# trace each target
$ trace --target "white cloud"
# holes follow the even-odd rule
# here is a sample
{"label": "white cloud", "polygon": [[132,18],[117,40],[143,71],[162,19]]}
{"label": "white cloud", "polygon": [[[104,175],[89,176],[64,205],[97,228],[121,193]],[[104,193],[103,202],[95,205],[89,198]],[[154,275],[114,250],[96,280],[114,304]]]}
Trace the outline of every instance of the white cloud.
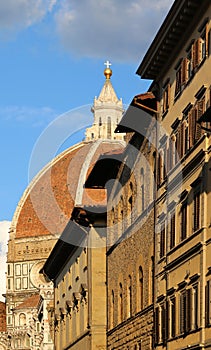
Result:
{"label": "white cloud", "polygon": [[0,3],[0,29],[8,31],[16,29],[20,29],[31,25],[36,22],[41,20],[47,13],[52,11],[53,8],[57,1],[58,0],[2,0]]}
{"label": "white cloud", "polygon": [[0,282],[1,280],[0,289],[0,300],[3,301],[4,301],[4,299],[1,294],[6,292],[6,274],[5,276],[6,268],[6,260],[7,248],[7,244],[9,237],[9,233],[8,233],[10,225],[10,222],[8,221],[1,221],[0,224]]}
{"label": "white cloud", "polygon": [[9,106],[1,107],[0,105],[0,118],[9,121],[9,120],[14,121],[21,123],[29,123],[34,127],[38,127],[43,126],[50,122],[56,118],[58,114],[56,111],[51,108],[46,106],[38,108],[34,107],[24,106]]}
{"label": "white cloud", "polygon": [[167,12],[174,0],[160,0],[148,2],[144,0],[135,0],[131,1],[121,0],[82,0],[78,1],[64,0],[61,6],[55,14],[57,29],[59,35],[65,48],[77,56],[96,57],[102,57],[120,61],[139,61],[159,27]]}

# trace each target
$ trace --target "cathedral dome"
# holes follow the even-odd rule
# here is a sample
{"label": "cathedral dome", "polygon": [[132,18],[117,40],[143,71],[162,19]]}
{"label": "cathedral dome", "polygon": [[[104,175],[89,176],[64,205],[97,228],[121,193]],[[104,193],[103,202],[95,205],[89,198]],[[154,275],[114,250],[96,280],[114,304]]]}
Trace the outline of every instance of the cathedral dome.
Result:
{"label": "cathedral dome", "polygon": [[[98,139],[100,140],[82,142],[69,148],[55,158],[55,159],[42,169],[25,191],[18,205],[12,221],[11,230],[11,238],[22,238],[52,235],[59,237],[70,219],[72,211],[75,205],[81,205],[85,196],[87,197],[84,188],[84,184],[90,171],[98,159],[100,154],[119,149],[124,147],[124,142],[113,140],[108,140]],[[95,205],[100,205],[103,200],[105,203],[105,191],[99,195],[94,194],[94,191],[87,192],[91,202],[95,201]]]}

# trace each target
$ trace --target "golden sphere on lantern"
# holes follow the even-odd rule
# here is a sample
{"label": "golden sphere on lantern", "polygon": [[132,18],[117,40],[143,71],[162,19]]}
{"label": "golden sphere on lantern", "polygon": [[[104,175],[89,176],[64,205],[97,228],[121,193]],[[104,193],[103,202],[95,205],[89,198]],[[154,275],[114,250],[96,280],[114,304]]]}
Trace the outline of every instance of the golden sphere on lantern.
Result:
{"label": "golden sphere on lantern", "polygon": [[112,75],[112,70],[110,68],[106,68],[104,71],[104,76],[105,74],[106,79],[110,79],[110,78]]}

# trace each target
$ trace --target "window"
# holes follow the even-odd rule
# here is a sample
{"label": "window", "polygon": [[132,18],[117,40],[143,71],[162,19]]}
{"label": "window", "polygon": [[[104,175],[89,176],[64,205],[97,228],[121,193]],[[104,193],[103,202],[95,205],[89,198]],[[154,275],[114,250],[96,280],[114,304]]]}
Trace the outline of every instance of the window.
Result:
{"label": "window", "polygon": [[180,333],[183,334],[189,332],[191,329],[191,317],[192,307],[191,302],[192,300],[191,289],[188,289],[181,292],[180,297]]}
{"label": "window", "polygon": [[139,303],[139,309],[142,310],[143,308],[143,271],[141,266],[139,266],[138,277],[138,287]]}
{"label": "window", "polygon": [[102,124],[102,119],[103,118],[99,117],[99,126],[103,125]]}
{"label": "window", "polygon": [[187,77],[187,81],[190,80],[191,76],[192,78],[193,72],[193,56],[192,45],[188,51],[187,56],[187,72],[186,70]]}
{"label": "window", "polygon": [[170,249],[172,249],[175,245],[175,211],[172,211],[170,215]]}
{"label": "window", "polygon": [[25,277],[22,279],[22,283],[23,289],[27,289],[28,287],[28,279],[29,278]]}
{"label": "window", "polygon": [[202,61],[207,57],[208,57],[210,49],[209,46],[210,33],[208,25],[208,23],[206,23],[206,24],[201,27],[203,28],[199,28],[200,35],[199,42],[200,42],[201,60]]}
{"label": "window", "polygon": [[206,324],[207,326],[211,325],[211,280],[208,280],[207,283],[205,292],[206,296]]}
{"label": "window", "polygon": [[22,326],[26,325],[26,315],[23,313],[22,312],[19,316],[19,325]]}
{"label": "window", "polygon": [[164,87],[163,98],[163,106],[162,110],[163,114],[167,112],[169,108],[170,102],[170,85],[169,83]]}
{"label": "window", "polygon": [[28,265],[27,264],[23,264],[22,267],[22,271],[23,275],[27,275],[28,273]]}
{"label": "window", "polygon": [[112,329],[114,325],[114,292],[112,289],[111,298],[111,318],[110,325]]}
{"label": "window", "polygon": [[165,223],[163,223],[161,224],[160,239],[160,258],[162,258],[164,256],[165,252]]}
{"label": "window", "polygon": [[166,174],[166,169],[167,153],[166,145],[165,144],[162,150],[160,150],[158,158],[158,170],[157,174],[158,178],[158,185],[161,185],[164,180],[165,180]]}
{"label": "window", "polygon": [[198,191],[194,193],[194,197],[193,210],[193,232],[194,232],[200,228],[200,194],[199,189]]}
{"label": "window", "polygon": [[162,327],[161,328],[161,332],[162,342],[165,343],[166,339],[166,324],[167,326],[166,317],[166,305],[164,302],[161,306],[161,323]]}
{"label": "window", "polygon": [[193,327],[193,329],[197,329],[198,327],[198,285],[194,285],[196,286],[193,286],[193,308],[192,306],[193,313],[192,317],[193,317],[192,323]]}
{"label": "window", "polygon": [[21,265],[19,264],[18,263],[15,267],[15,271],[17,276],[21,275]]}
{"label": "window", "polygon": [[195,114],[196,119],[195,134],[195,142],[199,140],[201,137],[203,133],[202,130],[201,125],[198,123],[197,122],[202,115],[204,114],[205,110],[205,96],[204,96],[198,100],[196,104],[196,116]]}
{"label": "window", "polygon": [[175,98],[180,94],[182,85],[182,69],[181,64],[180,64],[177,69],[176,72],[176,79],[175,94]]}
{"label": "window", "polygon": [[120,283],[119,286],[119,322],[121,323],[123,320],[123,292],[122,283]]}
{"label": "window", "polygon": [[171,338],[175,337],[176,331],[176,299],[174,295],[173,298],[172,296],[169,302],[170,314],[170,334],[169,334]]}
{"label": "window", "polygon": [[128,317],[131,317],[132,315],[132,279],[130,275],[129,274],[128,281],[128,301],[127,299],[128,303]]}
{"label": "window", "polygon": [[186,202],[182,204],[181,211],[181,241],[185,239],[187,236],[187,204]]}
{"label": "window", "polygon": [[11,288],[11,279],[8,279],[8,290],[12,289]]}
{"label": "window", "polygon": [[188,118],[187,116],[184,122],[184,154],[186,154],[189,149],[189,129]]}
{"label": "window", "polygon": [[133,214],[132,216],[133,212],[132,213],[133,209],[133,200],[132,196],[130,196],[128,201],[129,209],[128,207],[129,211],[128,214],[129,224],[133,223],[132,222],[132,218]]}
{"label": "window", "polygon": [[175,134],[175,154],[174,152],[175,158],[175,164],[177,164],[177,162],[178,162],[180,158],[179,154],[180,140],[180,133],[178,129]]}
{"label": "window", "polygon": [[111,117],[108,117],[107,122],[107,136],[109,140],[111,137]]}
{"label": "window", "polygon": [[160,340],[160,308],[158,305],[155,309],[155,344],[158,344]]}
{"label": "window", "polygon": [[17,290],[21,289],[21,279],[20,278],[16,278],[16,288]]}

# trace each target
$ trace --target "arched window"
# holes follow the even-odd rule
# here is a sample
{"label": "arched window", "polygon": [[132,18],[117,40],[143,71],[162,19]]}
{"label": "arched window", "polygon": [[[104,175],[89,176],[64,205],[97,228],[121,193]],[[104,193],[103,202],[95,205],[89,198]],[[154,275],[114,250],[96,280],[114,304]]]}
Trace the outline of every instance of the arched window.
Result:
{"label": "arched window", "polygon": [[111,139],[111,117],[108,117],[107,120],[107,135],[108,139]]}
{"label": "arched window", "polygon": [[128,202],[129,206],[128,215],[128,219],[130,225],[132,222],[132,218],[133,204],[133,200],[132,196],[130,196]]}
{"label": "arched window", "polygon": [[145,207],[145,200],[144,185],[144,170],[145,169],[141,168],[140,176],[141,188],[141,212],[143,212]]}
{"label": "arched window", "polygon": [[99,126],[103,125],[102,124],[102,119],[103,118],[99,117]]}
{"label": "arched window", "polygon": [[130,274],[128,277],[128,301],[127,299],[128,305],[128,317],[131,317],[132,315],[132,279]]}
{"label": "arched window", "polygon": [[26,325],[26,315],[23,313],[22,312],[19,316],[19,325],[22,326]]}
{"label": "arched window", "polygon": [[139,266],[138,275],[138,293],[139,305],[139,309],[142,310],[143,308],[143,271],[141,266]]}
{"label": "arched window", "polygon": [[120,212],[119,223],[119,236],[121,236],[123,234],[124,230],[124,210],[123,197],[121,196],[120,200],[120,204],[119,208]]}
{"label": "arched window", "polygon": [[116,236],[117,234],[115,224],[115,211],[113,207],[112,206],[111,217],[111,221],[112,229],[111,227],[112,231],[112,240],[111,244],[114,244],[116,240],[117,237]]}
{"label": "arched window", "polygon": [[129,196],[128,205],[128,218],[129,226],[133,221],[133,184],[131,181],[129,185],[129,189],[128,198]]}
{"label": "arched window", "polygon": [[119,315],[119,322],[120,324],[123,320],[123,292],[122,283],[119,283],[119,311],[118,309],[119,313],[118,311]]}
{"label": "arched window", "polygon": [[112,290],[111,297],[111,305],[110,320],[110,328],[113,328],[114,326],[114,290]]}

